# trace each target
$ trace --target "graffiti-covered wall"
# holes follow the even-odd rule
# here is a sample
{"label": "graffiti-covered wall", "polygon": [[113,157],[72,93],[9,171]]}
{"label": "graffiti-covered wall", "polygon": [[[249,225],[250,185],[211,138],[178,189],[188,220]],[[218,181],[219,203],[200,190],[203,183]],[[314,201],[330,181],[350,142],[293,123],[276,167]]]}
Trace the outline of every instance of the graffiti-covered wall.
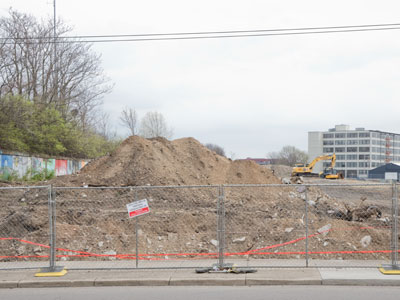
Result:
{"label": "graffiti-covered wall", "polygon": [[76,173],[87,164],[88,160],[68,159],[63,159],[45,158],[25,156],[26,155],[15,153],[3,153],[0,149],[0,179],[9,177],[11,175],[15,176],[19,178],[28,177],[33,174],[42,173],[50,174],[52,173],[56,176],[75,174]]}

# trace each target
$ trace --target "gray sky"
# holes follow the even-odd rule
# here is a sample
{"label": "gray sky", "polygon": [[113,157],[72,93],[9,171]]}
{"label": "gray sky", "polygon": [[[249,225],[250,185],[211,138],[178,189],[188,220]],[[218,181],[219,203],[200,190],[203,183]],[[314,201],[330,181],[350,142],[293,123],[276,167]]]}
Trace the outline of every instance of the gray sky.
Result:
{"label": "gray sky", "polygon": [[[141,118],[148,111],[160,111],[174,130],[174,138],[193,137],[204,143],[216,143],[224,148],[228,156],[234,154],[234,158],[265,157],[269,152],[278,151],[285,145],[292,145],[307,151],[307,131],[326,130],[337,124],[349,124],[352,128],[359,127],[399,133],[400,91],[400,29],[392,31],[223,39],[95,44],[92,49],[101,54],[105,72],[115,85],[113,92],[104,97],[104,109],[109,112],[112,125],[122,136],[128,133],[119,123],[118,118],[123,107],[128,106],[136,109]],[[400,0],[340,0],[332,1],[310,0],[241,0],[188,1],[184,0],[111,1],[99,0],[57,0],[57,15],[74,28],[74,35],[91,35],[155,33],[265,29],[393,23],[399,23]],[[53,0],[1,0],[0,15],[7,15],[9,7],[39,17],[53,17]]]}

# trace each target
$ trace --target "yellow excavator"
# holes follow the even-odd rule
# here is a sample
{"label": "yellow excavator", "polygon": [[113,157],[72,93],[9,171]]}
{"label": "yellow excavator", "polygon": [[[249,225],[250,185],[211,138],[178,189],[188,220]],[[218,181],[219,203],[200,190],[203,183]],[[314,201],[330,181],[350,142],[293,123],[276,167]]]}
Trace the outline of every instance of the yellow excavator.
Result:
{"label": "yellow excavator", "polygon": [[[316,158],[310,163],[305,165],[306,164],[296,164],[294,168],[293,166],[292,172],[292,176],[311,176],[320,177],[328,179],[343,179],[343,174],[334,169],[334,168],[336,161],[336,156],[337,155],[334,154],[330,155],[325,155],[319,156]],[[322,172],[318,174],[312,172],[314,167],[317,162],[321,161],[322,160],[331,160],[331,165]]]}

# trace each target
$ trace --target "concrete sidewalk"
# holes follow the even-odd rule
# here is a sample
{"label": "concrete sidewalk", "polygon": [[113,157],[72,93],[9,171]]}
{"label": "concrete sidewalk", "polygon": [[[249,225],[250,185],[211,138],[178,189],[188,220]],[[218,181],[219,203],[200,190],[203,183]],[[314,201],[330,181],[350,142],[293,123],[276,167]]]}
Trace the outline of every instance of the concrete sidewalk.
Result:
{"label": "concrete sidewalk", "polygon": [[[61,277],[34,277],[39,269],[15,270],[0,270],[0,288],[65,287],[113,286],[223,286],[280,285],[330,285],[389,286],[400,286],[400,275],[383,275],[377,267],[367,268],[361,266],[368,263],[355,262],[351,265],[359,266],[355,268],[297,267],[295,261],[286,261],[286,265],[293,268],[258,268],[256,273],[241,274],[227,273],[209,273],[199,274],[195,272],[196,267],[191,267],[192,262],[183,262],[181,266],[188,269],[144,269],[120,270],[116,269],[106,270],[80,270],[80,268],[99,268],[98,262],[82,262],[66,263],[67,274]],[[102,262],[101,268],[116,267],[112,263]],[[216,261],[203,261],[200,265],[209,266]],[[27,263],[20,263],[18,267],[33,267]],[[158,262],[152,262],[152,265],[146,267],[160,267]],[[0,268],[5,266],[0,264]]]}

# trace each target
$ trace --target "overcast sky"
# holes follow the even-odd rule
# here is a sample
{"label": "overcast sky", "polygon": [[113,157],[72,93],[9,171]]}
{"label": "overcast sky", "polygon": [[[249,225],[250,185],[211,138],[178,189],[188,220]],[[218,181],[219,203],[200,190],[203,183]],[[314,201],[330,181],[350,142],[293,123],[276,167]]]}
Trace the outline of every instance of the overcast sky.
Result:
{"label": "overcast sky", "polygon": [[[264,157],[270,152],[279,150],[286,145],[292,145],[307,151],[307,131],[323,131],[340,124],[399,133],[400,93],[400,30],[386,31],[265,37],[95,44],[93,50],[101,54],[105,73],[115,85],[112,92],[104,97],[104,109],[109,112],[112,125],[122,136],[128,133],[119,123],[118,118],[124,106],[135,108],[140,117],[150,110],[162,113],[174,131],[174,138],[193,137],[204,143],[214,143],[223,147],[227,155],[235,158]],[[400,0],[338,0],[334,1],[312,0],[212,0],[192,1],[184,0],[150,0],[144,1],[128,0],[57,0],[57,15],[74,28],[74,35],[94,35],[242,30],[394,23],[400,23]],[[9,7],[40,18],[53,17],[53,0],[2,0],[0,4],[0,16],[7,16]]]}

